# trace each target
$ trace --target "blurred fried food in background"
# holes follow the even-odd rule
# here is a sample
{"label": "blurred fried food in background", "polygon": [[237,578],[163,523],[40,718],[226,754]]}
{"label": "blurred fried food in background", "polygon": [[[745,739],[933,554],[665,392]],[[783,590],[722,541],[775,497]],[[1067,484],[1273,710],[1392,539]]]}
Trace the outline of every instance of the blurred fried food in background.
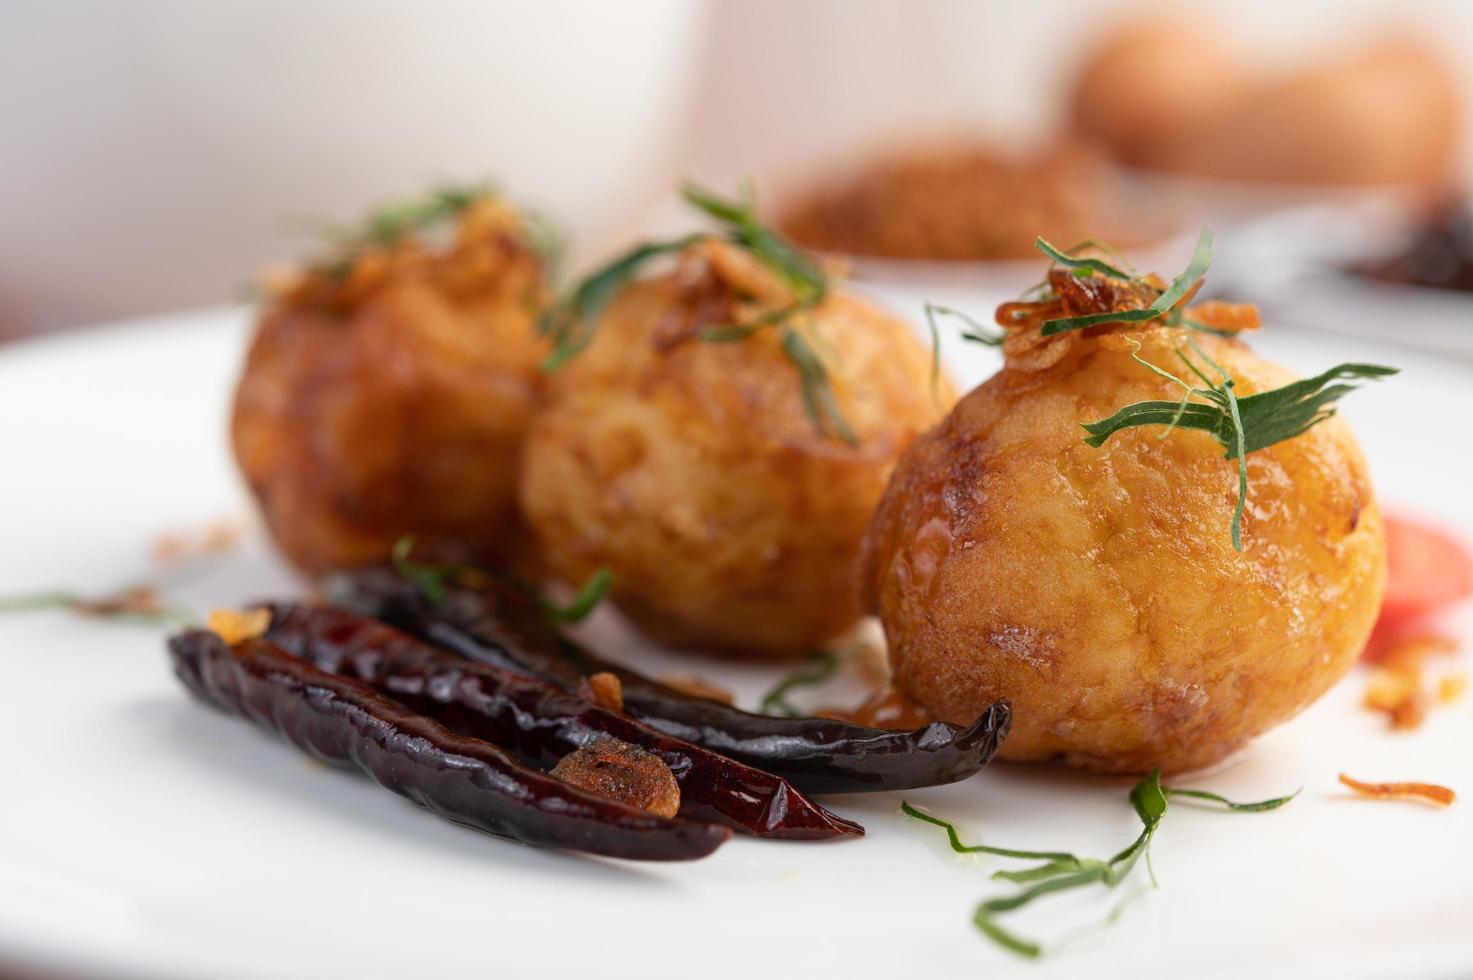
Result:
{"label": "blurred fried food in background", "polygon": [[1079,143],[1062,143],[1033,154],[1009,154],[988,143],[955,141],[908,148],[873,160],[852,174],[789,200],[777,219],[782,230],[804,246],[832,253],[888,258],[969,261],[1033,256],[1036,236],[1072,243],[1097,236],[1127,245],[1154,237],[1137,223],[1129,222],[1103,155]]}
{"label": "blurred fried food in background", "polygon": [[1461,141],[1458,82],[1433,45],[1408,37],[1390,37],[1356,49],[1343,49],[1300,70],[1279,76],[1248,71],[1212,26],[1161,19],[1128,25],[1102,42],[1085,60],[1075,82],[1072,104],[1073,125],[1080,137],[1097,139],[1125,164],[1189,175],[1251,182],[1395,185],[1437,191],[1451,182]]}

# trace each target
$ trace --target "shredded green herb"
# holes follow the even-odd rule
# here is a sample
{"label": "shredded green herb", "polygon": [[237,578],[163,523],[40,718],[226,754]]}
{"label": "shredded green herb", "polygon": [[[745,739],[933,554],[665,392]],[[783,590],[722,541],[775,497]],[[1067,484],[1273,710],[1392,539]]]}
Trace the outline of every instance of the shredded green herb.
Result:
{"label": "shredded green herb", "polygon": [[779,682],[762,698],[759,709],[761,713],[786,717],[800,717],[807,714],[788,701],[789,693],[798,688],[822,684],[834,676],[841,660],[835,653],[827,651],[815,651],[807,657],[804,664]]}
{"label": "shredded green herb", "polygon": [[799,371],[805,408],[820,433],[838,438],[850,445],[858,445],[858,439],[844,418],[835,398],[824,363],[803,334],[789,325],[784,325],[782,335],[782,348]]}
{"label": "shredded green herb", "polygon": [[[1152,303],[1143,309],[1119,311],[1051,319],[1042,324],[1040,332],[1045,337],[1103,324],[1127,322],[1144,322],[1173,315],[1175,306],[1205,274],[1211,262],[1213,234],[1205,228],[1200,234],[1192,259],[1187,268],[1170,283],[1166,290],[1160,292]],[[1074,260],[1070,262],[1095,262],[1090,268],[1092,273],[1102,268],[1113,268],[1096,260]],[[1116,278],[1135,279],[1127,274]],[[1054,250],[1044,252],[1052,258]],[[1119,270],[1112,270],[1112,276]]]}
{"label": "shredded green herb", "polygon": [[954,317],[960,320],[970,329],[961,331],[960,336],[964,341],[972,342],[994,347],[1000,347],[1006,338],[1006,333],[984,325],[962,311],[932,303],[926,302],[924,308],[932,343],[931,372],[930,382],[933,398],[937,397],[940,372],[940,333],[937,321],[937,315]]}
{"label": "shredded green herb", "polygon": [[[478,200],[496,196],[499,192],[492,183],[481,183],[437,188],[422,196],[388,205],[371,212],[359,225],[346,228],[329,228],[324,234],[331,246],[331,256],[322,266],[329,275],[340,279],[348,273],[356,256],[365,249],[373,247],[388,248],[410,234],[426,232],[454,219]],[[566,251],[566,243],[560,230],[542,213],[526,209],[524,216],[527,246],[542,259],[550,279],[556,280]]]}
{"label": "shredded green herb", "polygon": [[67,610],[86,617],[129,620],[145,624],[191,625],[199,621],[192,611],[180,605],[164,603],[152,586],[134,586],[106,596],[90,598],[70,590],[49,590],[41,592],[0,597],[0,614],[50,610]]}
{"label": "shredded green herb", "polygon": [[581,281],[568,293],[545,312],[539,323],[539,331],[553,340],[554,348],[542,365],[544,372],[555,372],[585,348],[592,339],[597,320],[607,305],[622,288],[636,277],[643,266],[653,259],[678,252],[707,236],[696,234],[671,241],[642,244],[595,271]]}
{"label": "shredded green herb", "polygon": [[1231,810],[1250,812],[1261,812],[1276,809],[1288,803],[1298,796],[1302,789],[1285,796],[1249,803],[1234,802],[1220,795],[1202,790],[1165,787],[1164,792],[1170,798],[1187,798],[1204,800],[1217,803]]}
{"label": "shredded green herb", "polygon": [[426,563],[414,561],[411,557],[415,541],[413,535],[405,535],[396,542],[391,553],[391,562],[396,571],[417,589],[428,602],[437,606],[445,602],[448,587],[457,584],[471,584],[477,579],[499,581],[534,600],[544,616],[553,623],[574,624],[586,619],[602,600],[613,583],[613,574],[608,568],[600,567],[590,577],[566,606],[548,601],[533,584],[508,571],[464,563]]}
{"label": "shredded green herb", "polygon": [[[1157,769],[1134,786],[1128,798],[1142,823],[1142,830],[1133,842],[1107,860],[1081,858],[1069,852],[1031,851],[963,843],[954,825],[902,802],[901,813],[945,830],[952,850],[962,854],[982,853],[1044,862],[1028,869],[997,872],[991,877],[1025,886],[1018,891],[981,902],[974,911],[973,923],[981,933],[1004,948],[1028,958],[1038,958],[1044,951],[1042,944],[1014,933],[999,923],[999,917],[1048,894],[1096,884],[1112,889],[1126,879],[1140,859],[1144,856],[1153,887],[1157,887],[1154,871],[1150,866],[1150,845],[1168,809],[1168,797],[1191,797],[1219,802],[1234,810],[1254,812],[1274,809],[1294,798],[1297,794],[1254,803],[1235,803],[1207,791],[1162,787]],[[1113,922],[1121,910],[1118,905],[1106,921]]]}
{"label": "shredded green herb", "polygon": [[1096,273],[1113,278],[1128,280],[1135,279],[1133,273],[1124,271],[1101,260],[1091,257],[1079,258],[1074,254],[1091,246],[1098,247],[1098,243],[1088,241],[1066,251],[1058,249],[1045,240],[1041,235],[1035,239],[1035,248],[1051,259],[1054,263],[1065,267],[1081,275],[1092,275]]}
{"label": "shredded green herb", "polygon": [[436,226],[454,217],[478,200],[496,193],[495,188],[488,184],[475,184],[462,187],[448,186],[436,189],[420,197],[398,202],[375,209],[357,227],[331,229],[325,234],[340,253],[350,254],[369,246],[387,247],[393,245],[406,235]]}
{"label": "shredded green herb", "polygon": [[[1127,428],[1160,424],[1166,426],[1162,439],[1179,427],[1206,431],[1225,448],[1225,457],[1238,460],[1238,497],[1230,527],[1234,549],[1242,550],[1241,521],[1248,494],[1247,454],[1298,436],[1336,413],[1332,404],[1358,387],[1344,380],[1377,379],[1398,373],[1396,368],[1346,362],[1319,375],[1239,399],[1233,378],[1192,340],[1188,339],[1189,348],[1205,364],[1199,365],[1180,349],[1175,352],[1180,360],[1206,387],[1197,387],[1139,356],[1140,344],[1134,341],[1133,359],[1185,391],[1182,401],[1146,401],[1129,404],[1103,420],[1083,424],[1086,445],[1100,447],[1115,433]],[[1207,368],[1216,374],[1215,379],[1208,375]]]}
{"label": "shredded green herb", "polygon": [[939,396],[941,336],[937,321],[937,315],[956,317],[971,329],[961,331],[959,335],[962,340],[1000,348],[1007,334],[982,324],[962,311],[932,303],[925,302],[924,310],[931,338],[930,390],[933,401],[939,401]]}
{"label": "shredded green herb", "polygon": [[1049,852],[1012,849],[979,844],[969,845],[963,843],[954,825],[924,812],[903,801],[901,805],[902,813],[913,818],[944,829],[947,833],[951,849],[958,854],[986,853],[1001,856],[1068,864],[1077,867],[1083,866],[1078,858],[1066,852]]}
{"label": "shredded green herb", "polygon": [[587,618],[602,600],[613,583],[613,573],[606,567],[599,567],[587,580],[571,603],[565,606],[560,606],[546,601],[542,603],[543,612],[548,618],[561,623],[578,623]]}
{"label": "shredded green herb", "polygon": [[[1183,311],[1173,308],[1203,276],[1211,262],[1212,233],[1205,229],[1201,232],[1189,267],[1164,290],[1160,290],[1151,305],[1142,309],[1056,318],[1044,321],[1039,332],[1045,337],[1106,323],[1145,322],[1159,318],[1172,325],[1221,336],[1232,336],[1232,332],[1216,329],[1184,316]],[[1154,288],[1112,248],[1100,241],[1089,239],[1062,250],[1040,236],[1035,239],[1035,248],[1050,259],[1051,263],[1069,269],[1074,275],[1087,278],[1098,275],[1128,281],[1147,288]],[[927,303],[926,314],[933,339],[933,363],[939,363],[939,335],[934,314],[943,314],[961,318],[972,330],[961,334],[963,340],[999,347],[1007,334],[984,326],[963,312]],[[1024,291],[1019,300],[1025,302],[1050,302],[1057,298],[1046,278]],[[1093,249],[1114,259],[1114,264],[1091,256],[1080,257],[1078,253]]]}
{"label": "shredded green herb", "polygon": [[728,201],[692,183],[686,183],[682,189],[682,196],[686,202],[727,227],[726,239],[750,252],[781,277],[801,303],[813,305],[822,300],[828,291],[828,280],[821,267],[757,220],[755,199],[749,190],[743,201]]}
{"label": "shredded green herb", "polygon": [[440,605],[446,597],[446,586],[461,574],[475,570],[473,566],[461,564],[442,564],[420,563],[410,559],[416,541],[413,535],[406,535],[397,540],[391,551],[391,564],[401,576],[413,584],[432,605]]}
{"label": "shredded green herb", "polygon": [[641,243],[597,269],[567,291],[541,318],[538,330],[555,345],[543,365],[544,372],[555,372],[584,350],[593,339],[598,320],[617,293],[637,277],[649,263],[703,241],[724,240],[749,252],[779,276],[795,297],[792,303],[757,315],[744,322],[704,328],[697,336],[703,342],[737,342],[767,328],[781,328],[783,350],[798,372],[802,383],[805,406],[818,431],[852,444],[857,442],[853,432],[840,414],[825,364],[794,324],[825,299],[830,285],[822,268],[758,220],[751,192],[739,200],[728,200],[689,182],[681,189],[684,201],[722,226],[722,234],[696,233],[671,240]]}
{"label": "shredded green herb", "polygon": [[555,221],[541,211],[529,209],[524,211],[525,233],[527,245],[541,260],[549,282],[556,283],[561,277],[568,250],[567,234]]}
{"label": "shredded green herb", "polygon": [[37,593],[0,596],[0,613],[20,612],[71,608],[81,601],[79,596],[71,591],[53,590]]}

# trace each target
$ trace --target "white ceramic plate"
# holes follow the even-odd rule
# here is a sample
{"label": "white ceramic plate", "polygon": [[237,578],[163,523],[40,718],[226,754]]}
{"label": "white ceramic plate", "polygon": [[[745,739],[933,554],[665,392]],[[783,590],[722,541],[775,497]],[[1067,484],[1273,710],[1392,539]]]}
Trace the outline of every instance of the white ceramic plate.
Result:
{"label": "white ceramic plate", "polygon": [[[45,612],[0,616],[0,729],[6,749],[0,815],[0,973],[26,966],[59,974],[183,978],[497,976],[762,977],[811,975],[857,977],[1469,977],[1473,964],[1473,799],[1446,810],[1351,799],[1334,781],[1342,769],[1365,779],[1430,778],[1473,795],[1473,704],[1438,709],[1422,731],[1394,736],[1357,705],[1364,679],[1356,674],[1302,717],[1265,737],[1231,765],[1190,782],[1242,799],[1305,790],[1290,806],[1269,814],[1225,814],[1175,806],[1158,834],[1153,858],[1161,888],[1132,901],[1115,925],[1089,933],[1040,963],[1022,962],[980,938],[969,923],[974,903],[1003,889],[988,877],[1003,861],[952,857],[932,829],[900,817],[895,793],[827,801],[868,826],[868,838],[826,846],[735,840],[703,863],[646,867],[521,848],[444,823],[357,777],[313,764],[279,741],[191,702],[166,670],[160,629]],[[61,584],[100,592],[154,573],[145,556],[157,534],[248,511],[225,450],[226,405],[244,335],[244,316],[226,311],[95,331],[0,351],[0,595]],[[1429,359],[1362,343],[1264,332],[1263,348],[1302,370],[1349,358],[1399,362],[1406,373],[1347,401],[1386,500],[1473,533],[1467,427],[1473,415],[1473,375]],[[990,843],[1108,855],[1138,833],[1124,781],[1087,778],[1052,769],[996,766],[964,784],[907,794]],[[291,578],[253,535],[237,552],[174,569],[172,594],[197,610],[293,589]],[[1148,882],[1140,872],[1113,895],[1091,890],[1040,902],[1012,920],[1019,931],[1055,942],[1092,924]],[[762,670],[698,665],[749,698],[771,681]],[[660,671],[670,656],[633,650],[606,612],[593,631]],[[990,368],[984,356],[960,365],[969,381]],[[892,294],[904,310],[918,310],[918,296]]]}

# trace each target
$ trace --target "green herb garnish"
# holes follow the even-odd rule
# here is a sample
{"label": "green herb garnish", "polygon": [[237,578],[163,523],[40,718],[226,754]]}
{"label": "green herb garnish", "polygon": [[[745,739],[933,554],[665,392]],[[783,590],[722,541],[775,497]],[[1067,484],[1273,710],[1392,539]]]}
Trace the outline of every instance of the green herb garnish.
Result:
{"label": "green herb garnish", "polygon": [[940,371],[940,333],[936,318],[938,315],[955,317],[971,329],[960,332],[962,340],[1000,348],[1007,334],[984,325],[962,311],[932,303],[926,301],[924,309],[932,342],[931,373],[930,381],[933,398],[937,396]]}
{"label": "green herb garnish", "polygon": [[192,612],[183,606],[165,603],[152,585],[141,585],[123,589],[111,595],[90,598],[70,590],[51,590],[28,594],[0,596],[0,614],[60,609],[95,618],[124,619],[149,624],[191,625],[198,621]]}
{"label": "green herb garnish", "polygon": [[548,618],[561,623],[578,623],[587,618],[605,596],[613,582],[613,573],[606,567],[599,567],[587,580],[571,603],[563,607],[543,600],[541,604],[543,612]]}
{"label": "green herb garnish", "polygon": [[984,845],[969,845],[962,842],[958,832],[954,825],[924,812],[903,801],[901,805],[902,812],[908,816],[944,829],[947,833],[951,849],[958,854],[986,853],[1000,856],[1067,864],[1077,868],[1082,866],[1080,859],[1066,852],[1049,852],[1022,850]]}
{"label": "green herb garnish", "polygon": [[[1145,857],[1153,888],[1157,885],[1154,872],[1150,867],[1150,845],[1168,809],[1168,797],[1178,796],[1212,800],[1238,811],[1264,811],[1274,809],[1293,799],[1294,795],[1253,803],[1234,803],[1218,795],[1199,790],[1162,787],[1157,769],[1134,786],[1128,798],[1142,823],[1142,831],[1133,842],[1107,860],[1082,858],[1067,852],[1030,851],[963,843],[953,824],[920,811],[903,801],[902,813],[945,830],[952,850],[963,854],[980,853],[1045,862],[1020,871],[998,871],[991,877],[1027,886],[1013,893],[981,902],[974,911],[973,924],[984,935],[1005,948],[1028,958],[1036,958],[1043,954],[1042,944],[1015,934],[998,923],[998,916],[1022,907],[1047,894],[1098,884],[1113,889],[1128,876],[1140,859]],[[1118,906],[1106,922],[1114,921],[1119,912]]]}
{"label": "green herb garnish", "polygon": [[[1102,242],[1088,239],[1068,249],[1059,249],[1041,236],[1035,238],[1035,247],[1055,264],[1069,269],[1072,274],[1086,278],[1098,275],[1123,280],[1147,289],[1156,289],[1158,295],[1147,308],[1050,319],[1043,322],[1039,334],[1050,336],[1101,324],[1139,322],[1162,319],[1169,324],[1220,336],[1231,336],[1232,332],[1219,330],[1185,317],[1175,306],[1204,275],[1211,261],[1212,233],[1204,229],[1200,235],[1190,265],[1166,289],[1160,290],[1131,269],[1120,254]],[[934,317],[937,313],[959,317],[973,330],[961,333],[962,339],[992,346],[1000,346],[1007,335],[983,326],[962,312],[926,303],[926,314],[933,339],[933,364],[939,363],[939,334]],[[1044,279],[1025,290],[1019,302],[1051,302],[1057,299],[1048,281]],[[1078,252],[1093,249],[1107,254],[1116,264],[1092,257],[1079,257]],[[1021,310],[1014,313],[1016,318],[1027,314]]]}
{"label": "green herb garnish", "polygon": [[793,303],[760,314],[744,322],[704,328],[696,335],[703,342],[738,342],[768,328],[781,329],[782,349],[801,376],[805,408],[819,431],[854,445],[858,440],[839,412],[827,370],[810,341],[799,332],[794,323],[824,300],[830,284],[822,268],[757,220],[755,204],[749,192],[742,200],[727,200],[689,182],[682,189],[683,200],[723,226],[722,234],[695,233],[672,240],[642,243],[589,274],[554,304],[541,319],[538,330],[553,341],[554,349],[543,363],[543,371],[554,372],[584,350],[591,341],[599,318],[617,293],[637,276],[648,263],[703,241],[724,240],[749,252],[779,277],[793,294]]}
{"label": "green herb garnish", "polygon": [[567,237],[562,228],[541,211],[528,209],[523,212],[527,246],[541,259],[548,281],[555,283],[560,279],[568,249]]}
{"label": "green herb garnish", "polygon": [[1248,803],[1234,802],[1220,795],[1203,790],[1181,789],[1166,787],[1163,792],[1170,798],[1184,798],[1199,799],[1217,803],[1231,810],[1251,812],[1261,812],[1279,808],[1296,798],[1302,790],[1298,790],[1286,796]]}
{"label": "green herb garnish", "polygon": [[817,685],[829,680],[837,671],[840,661],[836,654],[826,651],[815,651],[808,656],[804,664],[775,685],[761,700],[759,709],[761,713],[786,717],[801,717],[806,714],[788,701],[788,694],[796,688]]}
{"label": "green herb garnish", "polygon": [[932,344],[931,355],[930,388],[933,400],[939,400],[940,359],[940,333],[936,318],[938,315],[956,317],[971,329],[961,331],[960,336],[962,340],[1000,348],[1007,334],[983,325],[962,311],[932,303],[926,301],[924,308]]}
{"label": "green herb garnish", "polygon": [[579,623],[588,616],[605,596],[613,582],[613,574],[608,568],[600,567],[590,577],[570,603],[561,606],[544,598],[535,586],[513,573],[464,563],[424,563],[411,560],[415,540],[412,535],[405,535],[396,542],[391,553],[391,562],[398,574],[414,586],[427,601],[438,607],[447,598],[447,588],[458,583],[466,584],[476,578],[496,580],[525,595],[536,603],[545,618],[555,623]]}
{"label": "green herb garnish", "polygon": [[73,608],[81,599],[76,593],[60,590],[54,590],[36,593],[0,596],[0,613],[34,611]]}
{"label": "green herb garnish", "polygon": [[1166,426],[1162,439],[1178,427],[1206,431],[1225,448],[1225,457],[1238,460],[1238,496],[1231,524],[1233,548],[1242,551],[1241,520],[1248,493],[1246,454],[1298,436],[1335,413],[1332,404],[1358,386],[1339,382],[1348,379],[1376,379],[1397,373],[1397,369],[1378,365],[1349,363],[1336,366],[1319,375],[1240,399],[1235,393],[1235,380],[1191,339],[1187,341],[1191,349],[1217,376],[1215,380],[1182,350],[1175,351],[1180,361],[1207,387],[1196,387],[1140,356],[1138,341],[1131,356],[1145,367],[1183,389],[1185,394],[1181,402],[1147,401],[1127,405],[1106,419],[1081,425],[1089,433],[1084,441],[1093,448],[1103,445],[1113,434],[1127,428],[1159,424]]}
{"label": "green herb garnish", "polygon": [[835,436],[850,445],[858,445],[858,439],[843,417],[830,384],[826,366],[804,335],[790,327],[785,327],[782,336],[782,349],[798,369],[802,385],[802,393],[806,409],[815,426],[822,434]]}
{"label": "green herb garnish", "polygon": [[[496,196],[499,192],[493,184],[483,183],[441,187],[422,196],[382,207],[372,212],[357,227],[330,229],[324,233],[332,247],[332,258],[322,266],[330,276],[341,279],[349,271],[356,256],[366,248],[389,248],[409,234],[426,232],[454,219],[478,200]],[[550,279],[556,279],[566,248],[562,234],[546,216],[536,211],[526,209],[523,213],[527,246],[542,260]]]}
{"label": "green herb garnish", "polygon": [[431,605],[440,605],[446,597],[446,585],[467,571],[475,571],[473,566],[461,564],[434,564],[412,561],[411,556],[415,542],[414,535],[405,535],[397,540],[391,551],[391,562],[396,571],[405,579],[415,586]]}
{"label": "green herb garnish", "polygon": [[352,253],[369,246],[388,247],[398,242],[405,235],[434,227],[456,216],[477,200],[496,194],[495,188],[487,183],[462,187],[445,187],[434,190],[418,198],[398,202],[375,210],[357,227],[331,230],[326,234],[339,252]]}
{"label": "green herb garnish", "polygon": [[703,235],[691,235],[671,241],[642,244],[590,274],[547,311],[539,321],[539,331],[554,340],[554,348],[542,365],[544,372],[554,372],[579,353],[591,342],[597,320],[609,302],[625,285],[636,277],[643,266],[653,259],[679,251],[707,237]]}
{"label": "green herb garnish", "polygon": [[1079,258],[1074,254],[1089,247],[1100,247],[1098,243],[1091,240],[1076,246],[1068,251],[1060,250],[1045,240],[1041,235],[1035,239],[1035,248],[1051,259],[1054,263],[1070,269],[1076,273],[1088,276],[1096,273],[1117,279],[1130,280],[1136,278],[1132,273],[1124,271],[1101,260],[1091,257]]}
{"label": "green herb garnish", "polygon": [[818,265],[757,220],[754,195],[749,190],[744,200],[737,202],[725,200],[692,183],[686,183],[682,189],[682,197],[690,204],[727,227],[727,240],[747,250],[778,274],[790,288],[801,304],[814,305],[826,295],[828,287],[827,277]]}
{"label": "green herb garnish", "polygon": [[[1213,235],[1205,228],[1200,234],[1192,259],[1187,268],[1146,308],[1051,319],[1042,324],[1040,332],[1044,337],[1103,324],[1126,322],[1145,322],[1173,314],[1173,308],[1205,274],[1211,262]],[[1097,260],[1080,260],[1066,258],[1069,263],[1090,263],[1086,266],[1092,273],[1105,269],[1111,270],[1107,274],[1119,278],[1140,282],[1139,278],[1124,274]],[[1040,238],[1039,249],[1052,258],[1062,254]],[[1076,269],[1076,265],[1070,264],[1071,269]]]}

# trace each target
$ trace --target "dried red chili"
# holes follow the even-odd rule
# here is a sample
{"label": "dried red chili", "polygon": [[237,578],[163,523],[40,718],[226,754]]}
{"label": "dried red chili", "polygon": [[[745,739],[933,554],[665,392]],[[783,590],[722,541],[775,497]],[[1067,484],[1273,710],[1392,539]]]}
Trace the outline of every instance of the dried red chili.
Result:
{"label": "dried red chili", "polygon": [[831,719],[775,717],[750,713],[716,701],[695,697],[596,657],[559,633],[542,615],[535,597],[491,575],[474,589],[447,584],[438,604],[427,599],[415,584],[387,567],[336,576],[327,586],[331,601],[372,615],[468,659],[537,677],[571,692],[589,674],[606,671],[620,678],[626,712],[661,732],[783,777],[807,792],[830,793],[906,789],[950,783],[973,775],[989,762],[1011,725],[1011,707],[1005,699],[995,702],[971,725],[963,728],[938,721],[909,731],[882,730]]}
{"label": "dried red chili", "polygon": [[280,604],[273,607],[267,639],[323,670],[352,677],[436,720],[457,733],[487,740],[536,765],[553,765],[569,753],[608,735],[657,754],[679,781],[685,816],[719,822],[758,836],[808,840],[860,835],[863,829],[816,804],[783,779],[671,737],[546,683],[487,665],[472,662],[418,640],[383,623],[340,610]]}
{"label": "dried red chili", "polygon": [[190,630],[170,639],[169,649],[177,677],[202,700],[279,733],[312,756],[336,764],[359,768],[381,785],[450,820],[529,845],[562,847],[606,856],[645,860],[689,860],[710,854],[731,835],[728,828],[685,820],[669,820],[590,793],[519,764],[490,743],[457,735],[356,680],[328,674],[260,639],[247,639],[232,647],[210,631]]}

